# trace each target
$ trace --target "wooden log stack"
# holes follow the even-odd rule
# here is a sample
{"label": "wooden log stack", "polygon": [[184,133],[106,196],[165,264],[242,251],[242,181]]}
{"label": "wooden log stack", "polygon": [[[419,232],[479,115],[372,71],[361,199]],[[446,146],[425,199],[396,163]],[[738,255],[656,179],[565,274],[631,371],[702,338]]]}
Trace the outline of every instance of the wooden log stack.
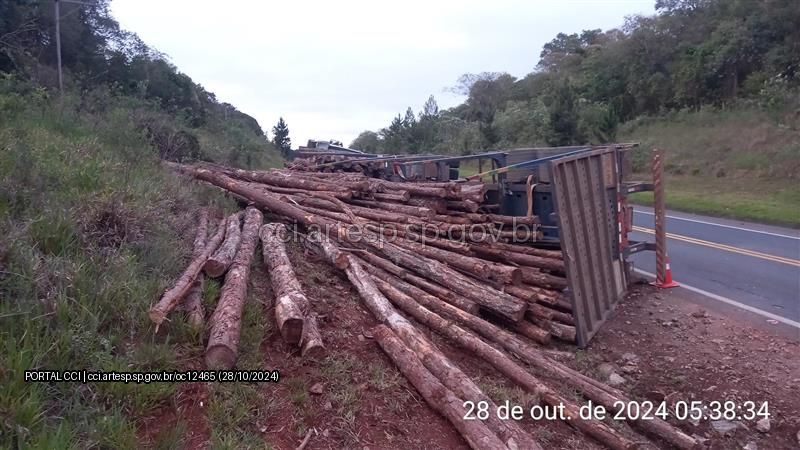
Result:
{"label": "wooden log stack", "polygon": [[[571,418],[567,423],[612,449],[636,448],[646,439],[629,430],[624,432],[603,420],[580,420],[576,401],[562,394],[551,383],[579,392],[587,399],[611,409],[615,402],[632,401],[624,393],[582,374],[550,358],[542,347],[557,341],[575,342],[575,321],[563,291],[567,286],[561,252],[536,247],[538,218],[501,216],[491,205],[482,204],[485,188],[481,182],[400,182],[372,176],[367,161],[353,163],[349,172],[319,172],[319,161],[295,162],[292,170],[246,171],[205,164],[192,166],[165,163],[174,170],[227,191],[237,199],[265,211],[269,220],[302,227],[308,236],[308,245],[317,249],[331,265],[343,270],[381,326],[372,332],[380,346],[434,409],[445,415],[473,448],[539,448],[537,441],[512,422],[492,421],[467,423],[463,418],[463,400],[493,402],[453,363],[404,317],[411,317],[487,363],[524,390],[533,394],[543,406],[563,407]],[[297,279],[282,243],[283,225],[273,223],[260,228],[264,257],[276,296],[274,316],[284,340],[307,351],[324,351],[314,315]],[[682,449],[695,448],[699,442],[663,420],[630,421],[641,430]],[[223,241],[218,232],[182,277],[179,284],[181,291]],[[242,230],[240,247],[229,272],[244,263],[244,254],[251,254],[251,232]],[[236,354],[227,343],[218,366],[228,366]],[[240,310],[240,302],[225,300],[226,310]],[[176,286],[165,297],[167,301],[181,292]]]}

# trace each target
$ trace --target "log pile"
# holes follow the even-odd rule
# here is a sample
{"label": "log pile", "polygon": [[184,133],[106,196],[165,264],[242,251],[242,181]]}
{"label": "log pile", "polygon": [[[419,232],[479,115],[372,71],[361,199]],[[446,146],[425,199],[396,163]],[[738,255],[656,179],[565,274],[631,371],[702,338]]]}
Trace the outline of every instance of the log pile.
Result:
{"label": "log pile", "polygon": [[[506,217],[483,205],[484,186],[479,182],[460,183],[402,182],[371,178],[361,173],[334,173],[293,170],[250,171],[207,165],[190,166],[167,163],[172,169],[222,189],[249,206],[239,248],[227,275],[222,297],[212,320],[212,339],[222,350],[207,363],[228,368],[235,361],[238,327],[229,319],[240,315],[243,298],[239,282],[227,287],[232,272],[241,273],[252,254],[259,230],[276,300],[274,315],[283,339],[306,350],[306,344],[323,349],[311,306],[300,288],[280,238],[285,226],[271,223],[260,228],[260,216],[256,222],[252,205],[266,212],[271,221],[298,226],[296,235],[307,233],[307,244],[318,251],[330,265],[342,269],[380,325],[372,332],[381,348],[433,408],[449,420],[473,448],[540,448],[536,440],[509,420],[466,421],[464,401],[495,403],[405,317],[432,329],[452,343],[482,359],[522,389],[534,395],[542,406],[561,407],[572,418],[565,422],[612,449],[638,448],[647,439],[601,420],[580,420],[577,402],[553,386],[575,391],[594,402],[613,409],[616,402],[632,401],[624,393],[584,375],[550,358],[544,347],[557,340],[572,342],[575,338],[574,320],[563,292],[567,284],[560,252],[535,247],[537,218]],[[630,421],[636,428],[680,448],[697,448],[697,441],[663,420]],[[165,298],[181,294],[178,286],[191,282],[222,241],[219,230]]]}
{"label": "log pile", "polygon": [[566,283],[560,251],[540,249],[531,245],[539,236],[537,217],[509,217],[481,209],[485,188],[482,182],[401,182],[369,177],[361,173],[337,172],[304,172],[293,170],[250,171],[205,164],[197,166],[171,165],[175,169],[228,191],[244,202],[253,203],[274,213],[279,219],[347,234],[348,247],[408,284],[452,303],[472,313],[487,314],[507,323],[509,329],[541,342],[552,339],[575,342],[574,320],[563,294]]}

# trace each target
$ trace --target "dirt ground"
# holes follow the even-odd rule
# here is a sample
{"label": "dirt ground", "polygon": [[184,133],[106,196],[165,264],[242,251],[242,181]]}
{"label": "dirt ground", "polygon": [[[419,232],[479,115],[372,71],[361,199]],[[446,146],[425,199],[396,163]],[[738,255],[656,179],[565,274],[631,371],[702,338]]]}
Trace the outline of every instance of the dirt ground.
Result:
{"label": "dirt ground", "polygon": [[[625,380],[619,387],[636,399],[673,402],[680,400],[769,402],[770,426],[767,432],[757,430],[755,421],[731,421],[728,432],[715,431],[708,421],[674,423],[688,433],[702,439],[710,449],[788,449],[800,447],[800,344],[707,310],[683,298],[678,291],[659,291],[638,283],[585,351],[559,344],[560,361],[596,378],[607,379],[611,372]],[[422,399],[378,347],[368,332],[376,323],[343,273],[305,253],[300,245],[290,245],[290,255],[311,303],[321,317],[320,328],[329,354],[320,361],[300,358],[296,350],[283,344],[278,332],[270,328],[259,345],[264,368],[281,370],[281,382],[256,385],[257,402],[260,406],[234,426],[254,430],[261,435],[252,447],[294,449],[308,436],[307,449],[468,448],[452,426]],[[209,397],[215,395],[213,384],[195,383],[178,387],[173,402],[156,416],[143,420],[142,435],[147,442],[180,420],[187,425],[180,440],[185,448],[210,448],[215,425],[208,418]],[[496,401],[529,406],[535,401],[482,361],[459,350],[421,326],[437,345]],[[547,449],[591,449],[603,447],[562,422],[525,420],[520,423]],[[255,263],[250,289],[256,299],[262,299],[265,320],[273,320],[273,296],[259,257]],[[581,406],[587,401],[556,381],[542,378]],[[626,425],[616,422],[610,424],[636,440],[637,435]],[[202,368],[202,354],[187,361],[187,368]],[[656,448],[670,448],[666,443],[654,441]]]}

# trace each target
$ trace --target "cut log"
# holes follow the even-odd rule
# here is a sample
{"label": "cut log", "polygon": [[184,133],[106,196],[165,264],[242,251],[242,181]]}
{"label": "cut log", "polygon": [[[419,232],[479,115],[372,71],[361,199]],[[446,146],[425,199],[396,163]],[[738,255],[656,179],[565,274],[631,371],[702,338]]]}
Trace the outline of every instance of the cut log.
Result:
{"label": "cut log", "polygon": [[[485,401],[492,405],[492,401],[462,372],[455,366],[405,319],[396,312],[389,301],[380,292],[373,279],[353,255],[347,255],[349,264],[345,270],[348,278],[358,291],[367,307],[380,322],[386,324],[402,337],[403,341],[419,356],[426,368],[436,375],[445,386],[463,397],[476,402]],[[488,422],[490,428],[507,443],[512,443],[521,448],[539,448],[535,441],[515,424],[501,421],[494,415],[490,415]],[[336,246],[331,243],[324,251],[329,262],[337,260],[336,252],[329,252]],[[316,232],[315,241],[327,240]]]}
{"label": "cut log", "polygon": [[307,190],[341,192],[347,192],[352,189],[340,185],[298,176],[292,176],[292,177],[265,172],[250,171],[239,169],[229,169],[226,175],[240,179],[255,182],[287,188],[293,188]]}
{"label": "cut log", "polygon": [[227,271],[231,264],[238,248],[241,238],[241,221],[242,213],[238,212],[228,217],[226,225],[225,239],[217,250],[206,262],[203,269],[206,274],[212,278],[217,278],[223,275]]}
{"label": "cut log", "polygon": [[392,274],[402,280],[458,308],[471,314],[479,314],[479,309],[478,304],[443,287],[411,273],[387,260],[368,251],[359,251],[356,255],[370,265]]}
{"label": "cut log", "polygon": [[567,286],[567,280],[564,278],[541,272],[538,268],[520,266],[522,280],[523,282],[537,287],[558,290],[564,290]]}
{"label": "cut log", "polygon": [[[581,420],[578,406],[569,400],[553,391],[504,354],[470,332],[455,325],[420,305],[412,298],[380,279],[374,279],[377,286],[397,306],[420,322],[427,325],[467,350],[485,360],[526,390],[538,396],[541,400],[554,407],[562,405],[571,419],[567,423],[594,437],[612,449],[623,450],[638,448],[637,444],[600,421],[594,420]],[[417,354],[426,353],[423,342],[418,349],[409,342],[418,339],[413,332],[406,336],[406,327],[392,327]],[[426,367],[441,379],[443,374],[437,374],[428,363],[427,359],[423,358]],[[530,443],[519,448],[532,448]],[[491,400],[483,399],[492,405]],[[508,434],[514,434],[511,429]],[[494,416],[490,414],[489,420]]]}
{"label": "cut log", "polygon": [[349,201],[351,204],[363,207],[379,209],[424,218],[431,218],[435,212],[428,208],[408,205],[370,200],[358,200],[354,199]]}
{"label": "cut log", "polygon": [[515,331],[520,334],[540,344],[545,345],[550,342],[550,332],[527,321],[524,320],[512,325]]}
{"label": "cut log", "polygon": [[562,261],[551,258],[547,258],[502,250],[481,245],[473,245],[472,250],[478,255],[485,258],[503,262],[508,261],[527,266],[562,272],[564,271],[564,265]]}
{"label": "cut log", "polygon": [[301,356],[316,359],[324,357],[326,353],[326,350],[319,330],[317,317],[315,313],[310,313],[305,318],[302,337],[300,342],[301,346]]}
{"label": "cut log", "polygon": [[[193,284],[187,293],[183,300],[183,308],[186,314],[187,321],[191,326],[197,330],[202,329],[205,319],[205,313],[202,301],[202,295],[204,283],[204,278],[202,274],[198,274]],[[201,256],[207,243],[208,235],[208,208],[200,208],[198,215],[198,224],[195,239],[193,245],[193,251],[192,258],[195,259]]]}
{"label": "cut log", "polygon": [[406,191],[395,193],[375,193],[371,194],[374,199],[380,201],[392,201],[404,203],[409,201],[411,195]]}
{"label": "cut log", "polygon": [[507,285],[503,289],[508,293],[514,296],[527,301],[545,304],[554,304],[557,300],[556,293],[552,291],[548,291],[544,289],[538,289],[532,286],[524,285],[522,287]]}
{"label": "cut log", "polygon": [[482,449],[507,449],[506,445],[481,421],[475,420],[465,420],[466,411],[463,400],[458,398],[425,368],[417,356],[385,325],[379,325],[373,329],[372,333],[378,343],[404,376],[417,390],[431,408],[444,416],[456,429],[470,447],[477,450]]}
{"label": "cut log", "polygon": [[409,205],[421,207],[425,207],[432,210],[437,214],[444,214],[448,212],[447,206],[447,202],[442,198],[420,197],[415,197],[411,196],[407,202]]}
{"label": "cut log", "polygon": [[373,242],[365,241],[370,247],[398,265],[414,270],[418,274],[453,290],[459,294],[500,315],[514,322],[521,320],[527,305],[523,302],[510,295],[486,286],[479,285],[470,279],[440,262],[429,258],[421,257],[393,244],[387,243],[377,244]]}
{"label": "cut log", "polygon": [[[531,316],[526,315],[527,319],[538,327],[549,331],[551,335],[561,340],[572,343],[576,342],[576,330],[574,326],[557,323],[531,315]],[[526,321],[521,321],[518,323],[523,323]]]}
{"label": "cut log", "polygon": [[280,237],[276,235],[276,230],[279,224],[267,224],[262,226],[259,233],[262,243],[263,260],[268,270],[275,298],[274,309],[275,318],[280,334],[285,342],[292,345],[298,345],[303,337],[304,321],[304,316],[301,306],[306,301],[300,285],[297,280],[285,250],[284,244]]}
{"label": "cut log", "polygon": [[317,323],[313,316],[310,303],[305,295],[293,269],[285,248],[285,225],[274,223],[262,226],[260,232],[262,247],[263,259],[268,269],[275,297],[275,315],[279,330],[284,340],[291,344],[302,344],[303,354],[310,351],[318,356],[324,353],[321,336],[317,327]]}
{"label": "cut log", "polygon": [[508,225],[514,226],[518,225],[527,226],[531,226],[539,224],[540,222],[539,218],[536,216],[527,217],[529,216],[512,216],[493,214],[489,214],[488,219],[493,222]]}
{"label": "cut log", "polygon": [[193,285],[205,262],[210,255],[215,251],[222,241],[225,233],[225,220],[223,219],[218,226],[217,231],[209,241],[201,255],[195,258],[185,270],[172,287],[165,292],[157,304],[151,307],[149,311],[150,318],[156,325],[156,331],[167,315],[180,301],[186,295]]}
{"label": "cut log", "polygon": [[453,210],[474,213],[478,212],[479,205],[478,203],[470,200],[447,200],[447,208]]}
{"label": "cut log", "polygon": [[557,250],[549,250],[536,248],[525,245],[517,245],[498,242],[490,242],[492,243],[479,244],[500,250],[526,254],[536,256],[560,260],[563,259],[561,251]]}
{"label": "cut log", "polygon": [[241,318],[247,294],[247,287],[250,271],[250,266],[258,241],[258,235],[263,217],[261,212],[257,208],[250,207],[246,209],[240,244],[232,264],[225,277],[218,304],[210,321],[210,333],[205,358],[207,369],[229,369],[234,366],[237,358],[241,327]]}
{"label": "cut log", "polygon": [[272,193],[277,194],[305,195],[312,196],[320,196],[331,197],[343,200],[348,200],[352,198],[352,191],[317,191],[294,188],[289,188],[269,185],[259,184],[253,187],[259,187]]}

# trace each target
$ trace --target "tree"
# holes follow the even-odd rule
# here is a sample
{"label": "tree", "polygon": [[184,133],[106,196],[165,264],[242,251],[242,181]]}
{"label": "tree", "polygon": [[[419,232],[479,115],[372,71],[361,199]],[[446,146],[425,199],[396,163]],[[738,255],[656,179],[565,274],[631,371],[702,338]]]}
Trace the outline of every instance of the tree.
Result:
{"label": "tree", "polygon": [[437,117],[439,114],[439,108],[437,103],[433,95],[430,95],[428,99],[423,106],[423,108],[419,115],[421,121],[427,118],[428,119]]}
{"label": "tree", "polygon": [[289,130],[287,124],[281,116],[278,122],[272,129],[273,135],[272,141],[275,147],[278,148],[284,157],[289,157],[291,150],[291,141],[289,137]]}
{"label": "tree", "polygon": [[357,136],[352,142],[349,147],[353,149],[360,150],[369,153],[378,154],[382,152],[382,143],[377,133],[370,131],[364,131]]}

